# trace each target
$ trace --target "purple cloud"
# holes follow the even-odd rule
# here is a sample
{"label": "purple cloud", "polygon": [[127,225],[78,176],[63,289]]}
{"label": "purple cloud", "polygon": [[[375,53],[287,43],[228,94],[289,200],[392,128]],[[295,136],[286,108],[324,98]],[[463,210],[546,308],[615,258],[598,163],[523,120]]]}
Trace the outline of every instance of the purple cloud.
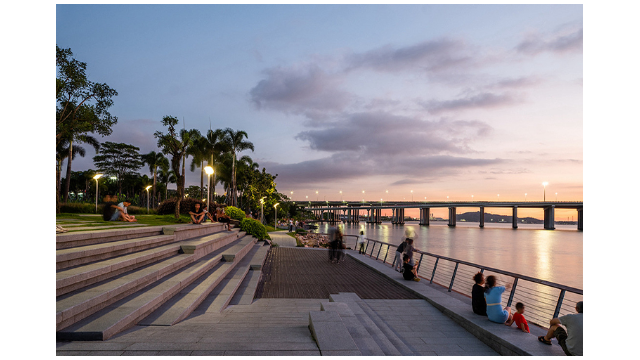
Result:
{"label": "purple cloud", "polygon": [[582,53],[583,49],[583,27],[569,32],[561,32],[553,34],[544,38],[539,35],[530,35],[516,46],[516,51],[522,53],[529,55],[536,55],[543,52],[549,52],[562,54],[575,52],[578,53]]}
{"label": "purple cloud", "polygon": [[486,92],[453,100],[446,100],[442,101],[434,100],[422,102],[423,107],[431,113],[435,114],[448,111],[455,111],[482,108],[492,108],[505,106],[520,102],[519,100],[508,94],[497,94]]}

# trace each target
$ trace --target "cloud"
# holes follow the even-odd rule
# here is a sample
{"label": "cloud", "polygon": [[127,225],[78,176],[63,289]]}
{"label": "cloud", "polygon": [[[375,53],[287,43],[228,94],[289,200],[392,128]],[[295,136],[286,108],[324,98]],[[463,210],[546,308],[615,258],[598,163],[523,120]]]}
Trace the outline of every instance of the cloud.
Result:
{"label": "cloud", "polygon": [[504,79],[493,84],[488,87],[493,88],[501,89],[508,88],[512,89],[517,88],[525,88],[533,86],[539,84],[542,80],[538,77],[520,77],[514,78]]}
{"label": "cloud", "polygon": [[329,74],[313,63],[305,66],[285,68],[279,67],[265,70],[266,78],[262,80],[249,92],[251,100],[256,107],[278,110],[289,113],[307,113],[313,118],[318,118],[325,113],[343,110],[351,100],[350,94],[337,89],[342,80],[340,76]]}
{"label": "cloud", "polygon": [[521,42],[515,48],[517,52],[529,55],[536,55],[544,52],[548,52],[560,54],[571,53],[582,53],[583,49],[583,28],[581,27],[578,29],[574,29],[568,30],[564,29],[548,36],[543,36],[539,34],[530,34]]}
{"label": "cloud", "polygon": [[505,161],[501,159],[482,159],[442,155],[436,156],[417,156],[405,158],[397,158],[355,157],[346,153],[339,153],[325,158],[300,162],[293,164],[283,164],[265,161],[264,166],[269,173],[278,173],[277,184],[282,187],[300,186],[302,183],[306,186],[321,185],[329,183],[382,176],[401,179],[389,185],[417,184],[441,181],[443,176],[452,176],[470,167],[494,166]]}
{"label": "cloud", "polygon": [[431,113],[436,114],[443,112],[483,108],[495,108],[514,104],[521,101],[509,94],[496,94],[488,92],[484,92],[479,94],[467,96],[462,98],[451,100],[433,100],[420,102],[422,106]]}
{"label": "cloud", "polygon": [[358,69],[368,69],[387,72],[394,72],[406,70],[419,69],[429,72],[436,72],[446,70],[451,68],[455,68],[472,63],[473,59],[463,41],[444,38],[438,40],[424,41],[414,45],[399,47],[388,45],[364,52],[360,53],[354,53],[346,56],[345,60],[347,72]]}
{"label": "cloud", "polygon": [[417,118],[390,114],[385,112],[363,112],[348,115],[344,118],[329,124],[325,124],[324,128],[305,131],[299,133],[295,138],[309,142],[310,149],[332,152],[360,152],[368,154],[375,154],[377,158],[405,154],[429,154],[452,153],[460,154],[475,152],[468,146],[475,138],[485,136],[491,131],[491,127],[484,122],[476,121],[455,121],[442,119],[437,121],[428,121]]}

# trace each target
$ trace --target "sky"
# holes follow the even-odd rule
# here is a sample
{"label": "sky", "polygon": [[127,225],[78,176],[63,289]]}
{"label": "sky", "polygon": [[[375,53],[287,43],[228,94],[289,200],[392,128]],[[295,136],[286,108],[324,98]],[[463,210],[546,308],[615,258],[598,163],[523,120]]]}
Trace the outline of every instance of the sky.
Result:
{"label": "sky", "polygon": [[[86,63],[89,80],[106,83],[119,92],[109,112],[119,118],[110,136],[98,140],[128,143],[139,147],[142,153],[158,150],[153,132],[166,130],[159,121],[166,115],[176,116],[189,129],[230,128],[246,131],[256,150],[243,153],[275,175],[278,190],[296,199],[340,200],[363,200],[379,201],[410,200],[505,200],[543,200],[543,181],[547,181],[546,198],[562,201],[583,201],[583,5],[79,5],[56,5],[55,42],[62,48],[71,48],[75,58]],[[87,147],[87,156],[74,160],[72,171],[92,169],[93,150]],[[200,173],[187,173],[187,185],[200,185]],[[542,217],[542,210],[521,210],[518,215]],[[559,211],[557,217],[565,221],[574,213]],[[487,212],[509,214],[509,210],[488,209]]]}

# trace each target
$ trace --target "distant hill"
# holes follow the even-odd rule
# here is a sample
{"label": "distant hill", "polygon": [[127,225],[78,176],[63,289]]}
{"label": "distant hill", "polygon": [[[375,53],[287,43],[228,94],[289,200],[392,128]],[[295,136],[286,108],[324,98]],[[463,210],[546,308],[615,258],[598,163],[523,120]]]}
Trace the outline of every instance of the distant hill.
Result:
{"label": "distant hill", "polygon": [[[485,223],[512,223],[512,216],[501,215],[493,214],[485,212],[484,217]],[[479,211],[475,212],[468,212],[461,214],[456,214],[456,221],[476,222],[480,222],[480,212]],[[542,224],[543,220],[538,219],[530,217],[518,217],[518,224]]]}

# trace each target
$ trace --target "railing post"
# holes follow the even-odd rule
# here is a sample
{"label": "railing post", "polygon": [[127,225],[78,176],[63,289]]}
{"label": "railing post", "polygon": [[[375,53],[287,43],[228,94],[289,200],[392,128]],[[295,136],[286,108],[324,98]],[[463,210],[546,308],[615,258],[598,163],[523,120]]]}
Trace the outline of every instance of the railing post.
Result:
{"label": "railing post", "polygon": [[436,257],[436,259],[433,270],[432,275],[430,281],[430,285],[433,281],[433,280],[436,270],[439,259],[439,257]]}
{"label": "railing post", "polygon": [[449,288],[448,287],[448,292],[452,292],[451,291],[454,281],[459,264],[460,263],[456,262],[456,265],[453,272]]}
{"label": "railing post", "polygon": [[420,273],[419,272],[419,271],[423,257],[424,254],[421,254],[419,261],[419,262],[418,266],[416,270],[416,274]]}
{"label": "railing post", "polygon": [[378,252],[376,258],[376,260],[378,260],[380,252],[381,252],[382,247],[382,243],[380,243],[379,251]]}
{"label": "railing post", "polygon": [[367,251],[368,247],[370,241],[371,240],[367,239],[367,243],[365,247],[364,252],[366,255],[366,249]]}
{"label": "railing post", "polygon": [[372,258],[373,249],[374,251],[375,247],[376,243],[374,241],[370,255]]}
{"label": "railing post", "polygon": [[507,304],[507,307],[510,307],[515,293],[518,281],[518,280],[517,276],[514,280],[510,294]]}
{"label": "railing post", "polygon": [[386,254],[385,252],[385,256],[383,262],[384,263],[386,263],[386,259],[388,255],[390,247],[389,243],[388,245],[387,243],[388,248]]}
{"label": "railing post", "polygon": [[561,290],[557,304],[557,305],[552,318],[557,318],[559,314],[560,310],[563,300],[565,294],[565,290]]}
{"label": "railing post", "polygon": [[484,272],[484,268],[482,268],[480,272],[483,274]]}

